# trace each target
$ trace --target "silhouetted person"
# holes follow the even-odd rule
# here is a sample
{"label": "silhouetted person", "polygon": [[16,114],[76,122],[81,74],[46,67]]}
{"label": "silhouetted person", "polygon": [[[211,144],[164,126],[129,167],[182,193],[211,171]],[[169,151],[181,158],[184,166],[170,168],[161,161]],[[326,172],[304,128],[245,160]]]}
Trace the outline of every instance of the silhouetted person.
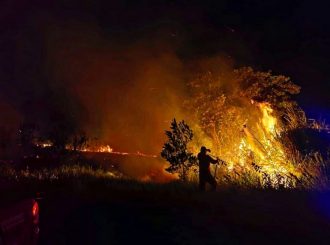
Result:
{"label": "silhouetted person", "polygon": [[198,157],[199,165],[199,187],[201,191],[205,191],[205,187],[206,183],[209,183],[211,185],[213,192],[214,190],[215,192],[217,183],[215,179],[212,175],[210,171],[210,163],[214,164],[218,163],[218,159],[214,159],[208,155],[206,153],[211,151],[204,146],[202,146],[200,152],[197,157]]}

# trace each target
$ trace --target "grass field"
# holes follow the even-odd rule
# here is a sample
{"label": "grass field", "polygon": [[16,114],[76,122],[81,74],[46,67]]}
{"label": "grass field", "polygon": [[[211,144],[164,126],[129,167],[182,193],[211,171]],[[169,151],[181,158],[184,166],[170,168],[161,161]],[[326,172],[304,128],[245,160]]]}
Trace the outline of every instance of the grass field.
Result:
{"label": "grass field", "polygon": [[2,190],[1,196],[32,196],[37,195],[43,197],[39,200],[41,208],[41,244],[280,244],[328,244],[330,236],[330,193],[326,192],[287,190],[257,189],[241,189],[219,186],[217,192],[200,193],[194,184],[185,184],[178,182],[163,184],[145,183],[109,175],[105,172],[76,167],[74,168],[58,170],[57,175],[44,174],[45,178],[40,174],[23,171],[19,176],[6,178],[2,175],[2,181],[11,182],[10,190]]}

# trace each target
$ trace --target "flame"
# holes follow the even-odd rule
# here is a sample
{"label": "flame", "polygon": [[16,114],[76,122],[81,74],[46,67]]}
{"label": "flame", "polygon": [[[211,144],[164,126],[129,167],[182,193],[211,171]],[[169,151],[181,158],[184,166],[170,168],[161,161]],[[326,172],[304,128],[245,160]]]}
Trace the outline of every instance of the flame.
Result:
{"label": "flame", "polygon": [[34,144],[38,147],[43,148],[48,148],[53,146],[53,144],[49,142],[37,142]]}
{"label": "flame", "polygon": [[[157,158],[158,156],[154,154],[147,154],[139,151],[133,152],[128,152],[114,151],[114,149],[108,145],[94,145],[92,146],[88,146],[82,147],[77,149],[77,151],[82,152],[87,152],[102,153],[106,153],[118,155],[129,155],[133,156],[144,157]],[[53,144],[52,143],[47,141],[48,142],[37,142],[34,144],[38,147],[43,148],[48,148],[53,146]],[[66,148],[66,150],[72,150],[74,149],[72,145],[68,145],[64,148]]]}
{"label": "flame", "polygon": [[[244,127],[244,131],[247,140],[242,139],[239,149],[242,152],[244,148],[248,148],[251,157],[250,159],[256,166],[260,166],[260,170],[264,173],[267,174],[271,182],[276,180],[277,182],[282,181],[282,183],[277,183],[288,187],[289,178],[288,175],[292,174],[296,176],[301,174],[294,168],[292,163],[288,159],[284,150],[284,147],[279,140],[280,135],[282,131],[277,119],[274,114],[270,104],[268,103],[260,103],[257,105],[262,115],[260,122],[256,124],[258,131],[254,133],[248,127]],[[246,157],[240,161],[247,162],[247,157]],[[278,176],[282,176],[279,180]]]}
{"label": "flame", "polygon": [[[235,117],[229,124],[221,124],[223,134],[220,134],[220,145],[216,145],[216,141],[213,140],[214,155],[218,156],[228,163],[223,169],[223,174],[232,176],[234,178],[241,174],[248,171],[252,171],[259,177],[260,182],[265,181],[265,175],[272,186],[275,187],[283,184],[286,187],[292,187],[294,179],[292,176],[300,177],[301,173],[293,164],[290,160],[281,141],[281,134],[284,131],[274,110],[269,103],[259,103],[256,102],[244,104],[244,110],[232,109]],[[197,135],[198,139],[203,136]],[[238,125],[241,121],[241,126]],[[205,139],[203,142],[207,142]],[[200,142],[196,143],[200,145]]]}
{"label": "flame", "polygon": [[273,110],[269,104],[267,103],[261,103],[260,102],[259,107],[262,113],[262,122],[263,126],[265,129],[270,135],[270,136],[274,136],[276,133],[280,133],[276,131],[277,125],[277,120],[273,115],[272,117]]}
{"label": "flame", "polygon": [[[98,147],[85,147],[81,149],[78,149],[79,151],[84,152],[95,152],[112,153],[113,151],[113,149],[108,145],[102,145]],[[67,147],[70,149],[73,147]]]}

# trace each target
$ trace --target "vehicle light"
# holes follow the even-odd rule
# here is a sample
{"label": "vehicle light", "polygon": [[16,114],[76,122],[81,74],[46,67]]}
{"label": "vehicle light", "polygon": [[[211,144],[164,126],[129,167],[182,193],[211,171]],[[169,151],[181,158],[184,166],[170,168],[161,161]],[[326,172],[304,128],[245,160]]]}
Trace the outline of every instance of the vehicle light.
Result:
{"label": "vehicle light", "polygon": [[34,202],[33,206],[32,207],[32,213],[33,217],[36,217],[39,213],[39,206],[37,202]]}

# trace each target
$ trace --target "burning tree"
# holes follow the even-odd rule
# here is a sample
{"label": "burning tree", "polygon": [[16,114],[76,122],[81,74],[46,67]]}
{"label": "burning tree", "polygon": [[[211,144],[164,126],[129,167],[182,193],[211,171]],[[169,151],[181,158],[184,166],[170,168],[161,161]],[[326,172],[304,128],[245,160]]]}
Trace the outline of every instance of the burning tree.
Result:
{"label": "burning tree", "polygon": [[249,67],[234,70],[229,76],[217,75],[211,72],[203,74],[190,82],[190,99],[185,103],[193,116],[198,128],[208,137],[207,142],[211,142],[216,154],[228,162],[227,175],[233,176],[254,175],[258,177],[261,184],[276,187],[283,185],[288,187],[293,186],[301,174],[288,156],[288,152],[283,140],[286,132],[292,129],[306,125],[306,118],[303,111],[291,97],[299,93],[300,87],[295,84],[287,77],[281,75],[277,76],[269,72],[263,72],[255,71]]}
{"label": "burning tree", "polygon": [[161,154],[161,156],[169,162],[171,166],[165,170],[171,173],[178,173],[181,180],[186,181],[189,168],[190,168],[195,164],[197,160],[195,156],[190,152],[189,152],[187,148],[187,144],[192,140],[193,136],[193,132],[187,124],[183,120],[178,123],[174,118],[172,122],[171,121],[170,131],[165,131],[166,137],[167,135],[168,141],[164,145]]}
{"label": "burning tree", "polygon": [[304,111],[299,107],[296,101],[292,100],[292,96],[300,93],[300,87],[292,82],[290,78],[282,75],[272,75],[271,71],[265,72],[255,71],[250,67],[243,67],[245,68],[238,69],[234,71],[236,79],[241,88],[241,95],[249,99],[254,102],[265,103],[272,106],[273,113],[277,113],[277,117],[280,118],[282,123],[284,123],[285,129],[290,129],[305,126],[307,121]]}
{"label": "burning tree", "polygon": [[218,84],[214,82],[211,72],[203,75],[196,80],[190,83],[190,85],[192,92],[192,99],[186,102],[188,108],[193,110],[196,116],[200,126],[213,140],[216,148],[220,145],[221,137],[219,137],[219,133],[221,129],[221,124],[223,123],[225,114],[223,114],[226,98]]}

